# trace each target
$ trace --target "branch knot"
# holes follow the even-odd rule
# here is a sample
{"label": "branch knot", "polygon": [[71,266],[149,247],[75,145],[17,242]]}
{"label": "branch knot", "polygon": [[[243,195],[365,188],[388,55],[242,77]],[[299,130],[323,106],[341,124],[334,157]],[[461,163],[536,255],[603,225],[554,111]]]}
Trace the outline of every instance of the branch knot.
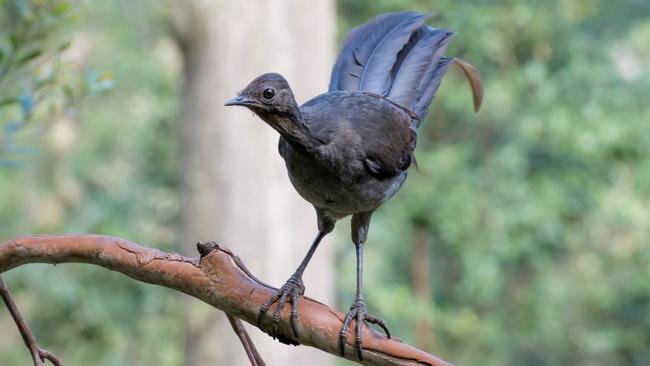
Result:
{"label": "branch knot", "polygon": [[216,250],[220,249],[220,248],[219,244],[215,241],[211,241],[203,242],[205,241],[200,241],[198,242],[197,243],[197,249],[199,253],[201,258],[203,258],[213,251]]}

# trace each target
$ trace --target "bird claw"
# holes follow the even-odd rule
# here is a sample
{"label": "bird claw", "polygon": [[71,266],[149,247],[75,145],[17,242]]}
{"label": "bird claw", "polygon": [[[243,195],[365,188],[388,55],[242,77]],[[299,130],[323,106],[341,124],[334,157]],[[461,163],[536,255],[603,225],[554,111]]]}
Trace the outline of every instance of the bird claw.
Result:
{"label": "bird claw", "polygon": [[257,320],[257,324],[261,324],[262,319],[266,313],[275,302],[278,303],[272,317],[272,322],[271,335],[275,340],[277,337],[277,332],[280,321],[281,312],[288,298],[291,303],[291,313],[290,320],[292,331],[295,337],[298,337],[297,320],[297,308],[300,298],[304,294],[305,288],[303,282],[300,276],[293,274],[290,278],[279,290],[264,303],[260,309]]}
{"label": "bird claw", "polygon": [[387,338],[391,338],[390,332],[385,321],[369,314],[367,314],[367,308],[363,299],[357,299],[351,306],[349,311],[345,316],[339,336],[339,351],[342,357],[344,356],[348,330],[354,318],[356,321],[356,341],[355,346],[359,360],[363,360],[362,351],[362,328],[363,322],[372,323],[381,327],[386,334]]}

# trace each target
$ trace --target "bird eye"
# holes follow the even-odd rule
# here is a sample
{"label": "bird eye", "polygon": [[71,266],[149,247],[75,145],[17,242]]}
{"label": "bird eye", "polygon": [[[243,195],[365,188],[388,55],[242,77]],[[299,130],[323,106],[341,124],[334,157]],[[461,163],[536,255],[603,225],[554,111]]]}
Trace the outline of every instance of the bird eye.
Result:
{"label": "bird eye", "polygon": [[263,92],[263,97],[266,99],[270,99],[274,97],[275,93],[274,89],[272,88],[266,88]]}

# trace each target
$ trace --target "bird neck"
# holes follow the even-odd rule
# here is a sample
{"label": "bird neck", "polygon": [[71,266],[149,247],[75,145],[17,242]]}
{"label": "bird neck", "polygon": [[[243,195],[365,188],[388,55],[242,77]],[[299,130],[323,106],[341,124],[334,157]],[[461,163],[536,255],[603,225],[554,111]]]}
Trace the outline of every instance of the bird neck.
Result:
{"label": "bird neck", "polygon": [[267,113],[260,117],[268,124],[280,133],[283,138],[292,145],[296,147],[309,148],[314,145],[315,140],[311,135],[311,131],[305,122],[298,106],[293,106],[282,112]]}

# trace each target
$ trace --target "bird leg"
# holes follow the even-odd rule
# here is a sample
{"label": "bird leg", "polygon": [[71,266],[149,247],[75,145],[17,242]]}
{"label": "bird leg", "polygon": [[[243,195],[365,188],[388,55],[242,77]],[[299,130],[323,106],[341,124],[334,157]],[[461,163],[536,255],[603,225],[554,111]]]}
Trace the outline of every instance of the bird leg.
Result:
{"label": "bird leg", "polygon": [[356,320],[356,349],[359,360],[363,360],[362,351],[362,326],[364,321],[370,323],[376,324],[384,330],[388,338],[391,338],[389,330],[385,321],[367,313],[367,308],[363,296],[363,256],[364,242],[355,243],[356,248],[357,262],[357,276],[356,297],[344,319],[343,325],[339,335],[339,350],[342,357],[346,351],[344,351],[348,330],[353,319]]}
{"label": "bird leg", "polygon": [[300,296],[304,295],[305,287],[302,280],[303,273],[320,242],[327,233],[326,231],[319,231],[306,255],[295,272],[280,289],[262,305],[259,312],[257,322],[261,323],[262,318],[269,309],[273,303],[278,302],[272,318],[272,329],[271,336],[275,339],[277,335],[277,330],[280,320],[280,314],[287,300],[291,301],[291,313],[290,322],[293,334],[298,337],[297,320],[297,308]]}

